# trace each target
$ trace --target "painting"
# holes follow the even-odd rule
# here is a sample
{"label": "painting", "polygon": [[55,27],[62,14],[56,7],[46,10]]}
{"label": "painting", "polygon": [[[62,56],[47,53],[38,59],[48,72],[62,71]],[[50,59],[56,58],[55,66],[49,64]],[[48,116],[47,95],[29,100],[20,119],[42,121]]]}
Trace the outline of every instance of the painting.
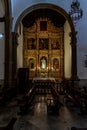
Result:
{"label": "painting", "polygon": [[49,39],[45,38],[39,38],[39,49],[42,50],[48,50],[49,46]]}
{"label": "painting", "polygon": [[53,39],[51,45],[51,49],[60,49],[60,44],[58,40],[57,39]]}
{"label": "painting", "polygon": [[27,41],[27,48],[28,50],[35,49],[36,49],[36,45],[35,40],[34,38],[28,38]]}

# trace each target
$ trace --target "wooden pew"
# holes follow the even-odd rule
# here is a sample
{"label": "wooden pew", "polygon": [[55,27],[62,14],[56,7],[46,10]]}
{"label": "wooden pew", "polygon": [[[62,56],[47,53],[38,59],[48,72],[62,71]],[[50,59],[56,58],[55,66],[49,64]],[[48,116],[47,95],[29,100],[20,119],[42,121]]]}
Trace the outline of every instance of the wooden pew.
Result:
{"label": "wooden pew", "polygon": [[52,112],[52,107],[54,107],[55,103],[54,105],[54,100],[52,96],[52,94],[47,94],[47,110],[48,114],[50,112]]}
{"label": "wooden pew", "polygon": [[75,127],[71,127],[71,130],[87,130],[87,128],[81,128]]}
{"label": "wooden pew", "polygon": [[13,126],[17,119],[18,118],[13,117],[10,122],[9,122],[7,126],[4,127],[0,127],[0,130],[13,130]]}
{"label": "wooden pew", "polygon": [[5,97],[3,93],[0,93],[0,106],[6,105],[5,104]]}
{"label": "wooden pew", "polygon": [[27,113],[29,106],[31,106],[31,104],[35,95],[35,87],[34,86],[23,96],[22,100],[20,100],[19,104],[20,110],[21,111],[18,113],[23,114]]}
{"label": "wooden pew", "polygon": [[76,88],[69,87],[71,88],[68,89],[68,93],[65,94],[67,94],[66,98],[67,96],[74,104],[80,108],[81,113],[85,113],[86,115],[87,111],[87,93],[84,92]]}
{"label": "wooden pew", "polygon": [[54,114],[59,114],[59,110],[62,105],[64,105],[60,102],[59,97],[59,95],[55,88],[52,86],[51,89],[51,94],[48,94],[47,97],[47,111],[48,113],[51,112]]}
{"label": "wooden pew", "polygon": [[16,87],[11,87],[13,88],[3,88],[0,92],[0,106],[2,106],[6,104],[8,102],[12,100],[12,98],[16,96]]}

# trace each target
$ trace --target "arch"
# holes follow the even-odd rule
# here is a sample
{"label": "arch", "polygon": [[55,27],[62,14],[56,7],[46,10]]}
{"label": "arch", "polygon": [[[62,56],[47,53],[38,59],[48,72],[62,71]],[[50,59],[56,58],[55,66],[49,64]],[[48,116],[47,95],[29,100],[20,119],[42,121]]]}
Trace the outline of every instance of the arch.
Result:
{"label": "arch", "polygon": [[18,25],[21,20],[29,13],[30,13],[35,10],[40,9],[45,9],[46,8],[51,9],[59,13],[63,16],[64,16],[64,17],[68,22],[72,31],[75,32],[75,30],[72,20],[67,12],[62,8],[58,6],[51,4],[46,4],[48,3],[44,4],[37,4],[30,7],[25,10],[24,9],[24,13],[23,11],[22,13],[17,20],[17,21],[14,28],[14,32],[17,32]]}
{"label": "arch", "polygon": [[24,13],[23,11],[22,13],[17,20],[14,28],[14,32],[17,34],[18,25],[20,21],[22,21],[23,18],[28,14],[35,10],[40,9],[47,9],[45,8],[50,9],[59,13],[67,20],[70,27],[70,29],[71,31],[69,36],[71,37],[71,43],[70,41],[72,54],[71,61],[72,59],[71,64],[72,64],[71,67],[71,78],[72,80],[76,80],[77,78],[77,58],[76,60],[77,55],[76,57],[77,54],[76,41],[77,43],[76,38],[76,34],[73,22],[68,13],[62,8],[53,4],[49,4],[45,3],[47,4],[37,4],[30,7],[25,10],[24,9]]}

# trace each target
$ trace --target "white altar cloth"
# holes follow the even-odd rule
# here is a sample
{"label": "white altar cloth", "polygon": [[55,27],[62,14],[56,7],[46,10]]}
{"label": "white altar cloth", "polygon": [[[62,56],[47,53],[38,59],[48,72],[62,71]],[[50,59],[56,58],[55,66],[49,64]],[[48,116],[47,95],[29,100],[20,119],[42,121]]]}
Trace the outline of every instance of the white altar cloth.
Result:
{"label": "white altar cloth", "polygon": [[42,81],[46,80],[44,81],[48,80],[53,81],[55,82],[55,78],[50,78],[52,77],[46,78],[37,77],[32,79],[34,80],[32,81],[39,81],[37,80],[41,81],[44,80]]}

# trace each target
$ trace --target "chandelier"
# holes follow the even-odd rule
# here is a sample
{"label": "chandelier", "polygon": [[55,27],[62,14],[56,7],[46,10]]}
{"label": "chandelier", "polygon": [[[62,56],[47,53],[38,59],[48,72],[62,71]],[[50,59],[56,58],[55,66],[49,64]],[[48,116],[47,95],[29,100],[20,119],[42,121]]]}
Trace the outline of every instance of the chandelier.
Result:
{"label": "chandelier", "polygon": [[77,1],[79,0],[73,0],[71,4],[71,12],[70,10],[69,14],[73,21],[76,21],[80,19],[80,17],[81,19],[83,15],[83,11],[80,7],[80,2]]}

